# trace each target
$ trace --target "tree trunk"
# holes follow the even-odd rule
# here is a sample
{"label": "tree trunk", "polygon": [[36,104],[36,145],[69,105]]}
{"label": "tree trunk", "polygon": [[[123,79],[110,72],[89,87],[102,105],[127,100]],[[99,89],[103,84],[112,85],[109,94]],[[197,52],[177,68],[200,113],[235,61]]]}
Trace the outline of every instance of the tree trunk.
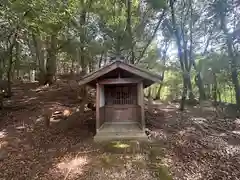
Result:
{"label": "tree trunk", "polygon": [[195,78],[195,81],[197,86],[199,90],[199,95],[200,95],[199,99],[202,100],[206,100],[206,96],[203,83],[202,78],[200,72],[198,72]]}
{"label": "tree trunk", "polygon": [[188,73],[185,78],[186,83],[187,81],[188,91],[189,89],[188,96],[189,100],[194,100],[195,98],[194,93],[193,95],[192,85],[189,73]]}
{"label": "tree trunk", "polygon": [[234,85],[236,100],[236,104],[237,102],[238,107],[240,107],[240,91],[238,78],[238,74],[235,66],[234,69],[232,66],[232,71],[231,75],[232,77],[232,81]]}
{"label": "tree trunk", "polygon": [[43,42],[41,38],[42,37],[39,37],[33,34],[32,36],[35,49],[35,53],[34,52],[32,49],[32,54],[34,54],[36,55],[36,61],[38,65],[38,69],[39,73],[38,75],[39,83],[42,85],[44,85],[46,81],[46,64],[44,56],[44,53]]}
{"label": "tree trunk", "polygon": [[149,87],[148,92],[147,99],[148,97],[148,105],[147,103],[148,107],[148,109],[151,113],[152,111],[152,100],[151,91],[151,87]]}
{"label": "tree trunk", "polygon": [[185,107],[185,103],[188,87],[187,82],[184,75],[183,76],[183,85],[184,87],[183,88],[182,97],[180,105],[180,110],[183,111]]}
{"label": "tree trunk", "polygon": [[56,70],[56,66],[57,64],[56,59],[57,51],[56,53],[57,43],[57,37],[56,35],[52,35],[50,38],[50,44],[47,50],[47,59],[46,70],[47,70],[45,82],[44,84],[49,84],[49,85],[53,84],[55,80]]}
{"label": "tree trunk", "polygon": [[214,84],[213,85],[213,98],[216,105],[217,102],[217,90],[218,92],[217,81],[216,75],[217,74],[213,73]]}
{"label": "tree trunk", "polygon": [[103,59],[103,54],[105,53],[102,52],[99,60],[98,61],[98,68],[101,68],[102,61]]}
{"label": "tree trunk", "polygon": [[10,97],[12,93],[11,88],[12,74],[13,60],[13,49],[14,45],[13,44],[9,51],[9,61],[7,73],[8,86],[8,90],[7,95],[8,96]]}
{"label": "tree trunk", "polygon": [[14,47],[16,44],[16,42],[18,34],[17,29],[15,33],[16,34],[14,34],[12,42],[10,44],[8,51],[9,62],[8,67],[7,74],[8,86],[8,90],[7,95],[9,98],[12,94],[11,84],[12,80],[12,76],[13,60],[13,51]]}
{"label": "tree trunk", "polygon": [[131,54],[130,63],[133,64],[135,63],[135,57],[134,46],[133,37],[132,30],[132,26],[131,22],[132,23],[131,19],[132,15],[131,12],[132,14],[132,0],[127,0],[127,29],[126,27],[128,34],[128,35],[130,42],[131,50]]}
{"label": "tree trunk", "polygon": [[4,65],[3,59],[0,59],[0,79],[4,78],[3,77],[3,75],[4,71],[3,73]]}
{"label": "tree trunk", "polygon": [[181,67],[183,74],[182,73],[183,81],[183,86],[182,98],[180,106],[180,110],[183,111],[184,109],[185,101],[187,93],[188,88],[188,84],[189,84],[186,79],[186,73],[188,73],[186,67],[184,65],[183,55],[181,41],[180,32],[178,30],[175,17],[174,0],[170,0],[170,4],[171,16],[173,31],[174,34],[176,39],[176,43],[178,50],[178,55]]}
{"label": "tree trunk", "polygon": [[226,16],[223,12],[223,14],[221,14],[221,28],[223,31],[226,37],[226,42],[228,50],[228,55],[230,60],[231,72],[232,82],[234,86],[235,91],[236,101],[238,108],[240,108],[240,90],[238,78],[237,65],[237,59],[235,55],[234,54],[233,47],[233,43],[232,36],[229,34],[226,23]]}
{"label": "tree trunk", "polygon": [[221,95],[221,93],[218,89],[217,91],[218,97],[220,102],[222,102]]}
{"label": "tree trunk", "polygon": [[[80,55],[79,60],[81,67],[81,76],[82,76],[86,75],[87,71],[87,63],[85,57],[85,50],[84,52],[85,45],[85,41],[86,39],[85,34],[85,30],[84,26],[86,23],[86,9],[83,9],[81,13],[80,20],[80,24],[82,28],[81,30],[80,39],[81,44],[80,51]],[[83,113],[84,111],[85,105],[87,102],[88,97],[86,96],[88,95],[87,92],[86,87],[84,84],[80,89],[80,96],[82,99],[81,105],[80,108],[80,112]],[[83,2],[82,0],[82,4],[83,6]]]}
{"label": "tree trunk", "polygon": [[159,86],[157,91],[156,94],[155,100],[160,100],[161,98],[161,90],[163,86],[162,82]]}
{"label": "tree trunk", "polygon": [[[16,59],[15,66],[14,70],[15,68],[17,72],[16,71],[17,80],[19,78],[20,74],[20,45],[17,41],[16,43],[16,53],[15,57]],[[13,79],[15,79],[14,77]],[[14,73],[15,75],[15,72]]]}

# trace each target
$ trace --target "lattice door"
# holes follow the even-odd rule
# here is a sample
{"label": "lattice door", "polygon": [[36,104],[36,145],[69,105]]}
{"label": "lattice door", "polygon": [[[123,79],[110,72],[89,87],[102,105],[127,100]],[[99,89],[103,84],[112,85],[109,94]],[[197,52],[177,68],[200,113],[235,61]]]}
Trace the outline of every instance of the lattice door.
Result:
{"label": "lattice door", "polygon": [[128,104],[137,104],[137,87],[134,85],[123,86],[117,85],[119,86],[106,86],[105,89],[106,105],[112,105],[117,104],[121,105]]}

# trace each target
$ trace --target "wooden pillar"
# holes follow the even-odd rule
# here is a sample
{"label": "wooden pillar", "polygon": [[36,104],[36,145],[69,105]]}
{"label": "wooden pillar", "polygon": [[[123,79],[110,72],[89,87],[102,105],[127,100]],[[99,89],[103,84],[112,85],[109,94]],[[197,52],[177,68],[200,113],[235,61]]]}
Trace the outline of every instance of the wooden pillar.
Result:
{"label": "wooden pillar", "polygon": [[141,119],[142,129],[145,129],[145,120],[144,105],[144,93],[143,82],[140,82],[139,85],[139,93],[140,91],[139,96],[140,103],[139,103],[141,107]]}
{"label": "wooden pillar", "polygon": [[98,132],[100,127],[100,108],[99,110],[100,106],[100,88],[99,83],[97,83],[96,92],[96,132]]}

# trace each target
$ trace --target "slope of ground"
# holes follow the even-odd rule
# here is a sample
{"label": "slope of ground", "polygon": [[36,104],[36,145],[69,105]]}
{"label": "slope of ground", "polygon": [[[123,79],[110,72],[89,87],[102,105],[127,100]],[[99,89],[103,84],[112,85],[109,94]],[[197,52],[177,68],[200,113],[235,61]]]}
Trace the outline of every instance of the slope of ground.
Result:
{"label": "slope of ground", "polygon": [[[176,103],[168,105],[159,103],[155,105],[155,110],[146,112],[149,138],[151,142],[148,144],[140,144],[137,142],[111,142],[104,144],[97,144],[93,143],[93,139],[95,126],[94,121],[95,113],[91,111],[87,111],[81,115],[78,110],[80,103],[77,91],[77,86],[63,83],[49,87],[38,87],[37,84],[24,84],[14,87],[14,95],[10,100],[5,102],[5,109],[0,111],[0,179],[32,180],[35,179],[92,179],[113,179],[125,180],[136,179],[160,179],[164,180],[173,179],[186,179],[197,180],[214,179],[218,180],[225,179],[240,179],[240,137],[239,139],[240,124],[239,120],[234,118],[224,119],[217,117],[213,111],[208,109],[201,110],[197,107],[191,107],[184,113],[180,113],[177,109]],[[44,124],[44,116],[46,112],[54,114],[52,115],[50,127],[46,128]],[[68,112],[66,117],[63,112]]]}

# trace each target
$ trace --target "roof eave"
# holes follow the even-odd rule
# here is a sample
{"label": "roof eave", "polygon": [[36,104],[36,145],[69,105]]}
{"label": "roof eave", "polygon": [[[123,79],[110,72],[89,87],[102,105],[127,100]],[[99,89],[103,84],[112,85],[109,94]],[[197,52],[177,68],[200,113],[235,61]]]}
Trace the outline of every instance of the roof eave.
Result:
{"label": "roof eave", "polygon": [[139,68],[135,66],[125,63],[121,61],[115,61],[104,67],[85,76],[80,79],[79,84],[80,85],[89,84],[87,85],[93,86],[91,82],[95,81],[97,79],[105,74],[106,74],[118,68],[120,68],[133,74],[139,76],[148,81],[153,83],[148,83],[151,84],[158,83],[162,81],[162,77],[155,74]]}

